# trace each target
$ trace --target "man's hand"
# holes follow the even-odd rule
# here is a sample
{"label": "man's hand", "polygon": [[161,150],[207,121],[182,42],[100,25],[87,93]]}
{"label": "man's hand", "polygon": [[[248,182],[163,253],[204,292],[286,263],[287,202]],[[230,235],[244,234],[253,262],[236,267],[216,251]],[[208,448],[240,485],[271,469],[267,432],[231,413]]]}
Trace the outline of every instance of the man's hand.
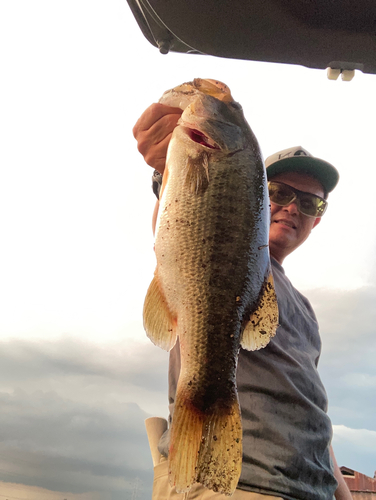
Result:
{"label": "man's hand", "polygon": [[164,170],[168,145],[173,131],[182,113],[182,109],[163,105],[158,103],[154,103],[146,109],[138,120],[133,129],[133,134],[137,141],[137,146],[139,151],[143,156],[147,164],[162,173]]}

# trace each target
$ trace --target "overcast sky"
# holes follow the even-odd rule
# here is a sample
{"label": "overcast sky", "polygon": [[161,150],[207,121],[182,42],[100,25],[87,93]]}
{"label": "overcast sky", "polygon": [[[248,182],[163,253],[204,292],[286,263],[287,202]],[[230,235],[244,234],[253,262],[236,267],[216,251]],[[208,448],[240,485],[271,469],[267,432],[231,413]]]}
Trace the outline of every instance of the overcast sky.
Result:
{"label": "overcast sky", "polygon": [[150,218],[155,199],[151,191],[151,171],[137,151],[131,128],[143,110],[169,88],[197,77],[219,79],[227,84],[244,109],[247,118],[260,143],[264,157],[286,147],[299,145],[336,165],[342,180],[330,198],[327,214],[306,243],[285,261],[285,271],[295,286],[310,298],[317,314],[324,345],[320,368],[329,396],[337,462],[372,476],[376,468],[375,369],[376,279],[376,225],[374,219],[374,188],[376,165],[373,149],[376,111],[375,77],[357,72],[353,82],[328,81],[325,72],[301,67],[175,54],[161,55],[142,35],[125,0],[83,0],[25,1],[0,1],[0,227],[2,242],[0,249],[0,498],[36,500],[146,500],[151,497],[152,467],[143,420],[150,415],[167,416],[167,355],[144,338],[141,315],[143,300],[155,266]]}

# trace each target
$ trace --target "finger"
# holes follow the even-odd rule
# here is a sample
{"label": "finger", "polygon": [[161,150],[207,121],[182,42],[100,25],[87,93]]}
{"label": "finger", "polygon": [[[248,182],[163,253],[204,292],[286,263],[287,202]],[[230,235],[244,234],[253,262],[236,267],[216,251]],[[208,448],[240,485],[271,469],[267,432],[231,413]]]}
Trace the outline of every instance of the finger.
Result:
{"label": "finger", "polygon": [[163,174],[165,168],[166,156],[168,147],[172,134],[172,133],[167,136],[160,142],[154,145],[148,149],[144,156],[144,159],[146,163]]}
{"label": "finger", "polygon": [[158,103],[154,103],[146,109],[140,117],[136,123],[133,129],[133,133],[136,139],[138,134],[142,131],[148,130],[150,127],[163,117],[167,115],[173,115],[175,114],[179,116],[182,114],[182,110],[180,108],[168,106]]}
{"label": "finger", "polygon": [[165,139],[169,135],[173,132],[181,116],[177,114],[169,114],[162,117],[148,129],[145,133],[148,137],[149,143],[157,144]]}
{"label": "finger", "polygon": [[166,143],[166,138],[171,136],[172,133],[177,124],[180,115],[172,114],[174,115],[166,115],[161,118],[147,130],[141,131],[137,135],[137,147],[140,153],[145,157],[148,155],[150,162],[152,157],[154,149],[159,143],[163,142],[162,151],[164,146],[167,152],[168,143]]}

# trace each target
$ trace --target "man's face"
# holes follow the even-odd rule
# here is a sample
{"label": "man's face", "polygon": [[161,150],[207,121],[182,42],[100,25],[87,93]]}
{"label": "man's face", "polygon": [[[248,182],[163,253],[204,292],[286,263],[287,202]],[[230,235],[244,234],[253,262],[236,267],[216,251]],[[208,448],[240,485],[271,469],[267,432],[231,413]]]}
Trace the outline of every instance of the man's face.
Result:
{"label": "man's face", "polygon": [[[320,222],[320,218],[307,217],[299,212],[296,203],[294,202],[287,206],[280,206],[271,202],[271,222],[269,238],[269,246],[271,255],[281,264],[286,256],[292,252],[304,242],[308,237],[312,229]],[[302,191],[324,197],[324,191],[320,182],[308,175],[295,172],[286,172],[274,176],[271,180],[281,182]]]}

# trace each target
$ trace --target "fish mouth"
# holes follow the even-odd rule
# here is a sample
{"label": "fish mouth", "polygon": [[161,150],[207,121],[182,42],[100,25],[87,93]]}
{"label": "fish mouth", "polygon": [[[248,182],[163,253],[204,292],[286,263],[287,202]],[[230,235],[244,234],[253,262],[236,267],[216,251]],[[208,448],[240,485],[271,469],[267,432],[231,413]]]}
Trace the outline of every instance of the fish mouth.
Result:
{"label": "fish mouth", "polygon": [[190,139],[194,142],[210,149],[219,150],[221,149],[218,145],[217,143],[207,136],[202,132],[196,129],[184,126],[186,127],[182,127]]}

